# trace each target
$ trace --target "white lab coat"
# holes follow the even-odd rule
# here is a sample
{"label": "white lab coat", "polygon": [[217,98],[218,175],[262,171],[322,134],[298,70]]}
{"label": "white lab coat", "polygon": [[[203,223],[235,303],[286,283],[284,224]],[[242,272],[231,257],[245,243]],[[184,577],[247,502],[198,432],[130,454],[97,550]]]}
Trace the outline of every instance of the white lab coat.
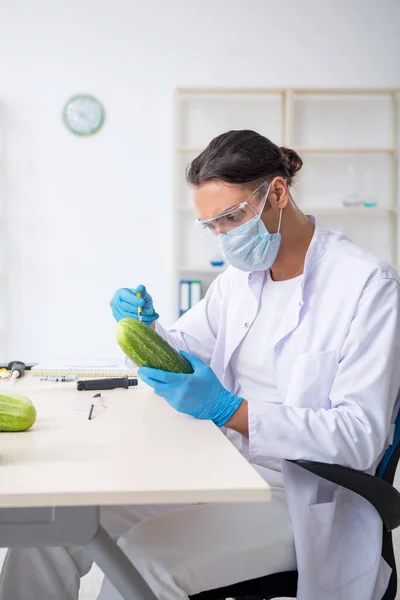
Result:
{"label": "white lab coat", "polygon": [[[304,274],[281,323],[276,323],[274,366],[283,404],[259,403],[249,398],[249,439],[245,452],[252,463],[262,465],[265,458],[305,459],[340,464],[372,473],[391,440],[397,395],[400,384],[400,286],[396,272],[356,246],[342,234],[328,230],[317,224],[306,258]],[[323,480],[291,463],[283,462],[283,474],[294,534],[299,575],[298,600],[381,600],[390,576],[390,568],[381,557],[382,524],[378,515],[368,502],[355,494]],[[226,388],[235,393],[237,387],[230,363],[232,355],[245,336],[258,311],[263,283],[263,272],[246,273],[230,267],[212,283],[205,298],[179,319],[168,332],[157,324],[157,329],[174,347],[194,353],[209,363]],[[261,330],[258,343],[264,343]]]}

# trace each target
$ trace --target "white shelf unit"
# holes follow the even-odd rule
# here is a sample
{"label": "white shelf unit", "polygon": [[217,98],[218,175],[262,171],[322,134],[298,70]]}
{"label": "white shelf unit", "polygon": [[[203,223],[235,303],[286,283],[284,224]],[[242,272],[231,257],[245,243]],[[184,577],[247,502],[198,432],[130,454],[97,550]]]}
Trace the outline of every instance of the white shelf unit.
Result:
{"label": "white shelf unit", "polygon": [[[317,89],[313,88],[178,88],[175,94],[175,179],[174,200],[175,228],[174,269],[177,289],[180,280],[199,279],[203,282],[203,294],[212,281],[223,269],[211,267],[210,260],[218,250],[218,244],[197,231],[194,225],[196,215],[192,200],[192,192],[185,180],[185,168],[207,145],[213,137],[231,129],[252,129],[264,135],[277,144],[295,149],[303,159],[304,166],[292,191],[295,201],[305,213],[313,215],[326,226],[343,231],[357,243],[383,259],[400,267],[400,199],[399,180],[400,158],[400,89],[358,88]],[[375,207],[344,207],[341,201],[348,191],[349,165],[354,171],[358,195],[363,199],[373,196],[378,203]]]}

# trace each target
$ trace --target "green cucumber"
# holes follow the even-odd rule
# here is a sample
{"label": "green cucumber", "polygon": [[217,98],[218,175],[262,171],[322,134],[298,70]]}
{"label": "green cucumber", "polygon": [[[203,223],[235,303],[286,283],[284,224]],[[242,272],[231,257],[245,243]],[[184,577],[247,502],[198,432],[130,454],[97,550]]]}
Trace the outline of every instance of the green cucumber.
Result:
{"label": "green cucumber", "polygon": [[116,334],[116,338],[119,345],[125,354],[139,367],[144,366],[150,367],[170,372],[191,374],[193,369],[189,362],[180,354],[154,330],[150,327],[135,319],[129,318],[124,318],[117,323]]}
{"label": "green cucumber", "polygon": [[0,432],[13,432],[24,431],[30,428],[35,423],[36,417],[36,410],[29,398],[12,393],[4,392],[0,392]]}

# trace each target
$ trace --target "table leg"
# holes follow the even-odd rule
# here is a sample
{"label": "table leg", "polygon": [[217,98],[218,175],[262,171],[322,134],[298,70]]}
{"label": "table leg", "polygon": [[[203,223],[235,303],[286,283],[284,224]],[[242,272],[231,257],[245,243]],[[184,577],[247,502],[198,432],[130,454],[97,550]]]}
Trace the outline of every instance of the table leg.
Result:
{"label": "table leg", "polygon": [[93,559],[125,600],[157,600],[154,594],[137,570],[114,540],[101,526],[99,522],[100,507],[92,506],[76,507],[50,507],[14,508],[0,509],[0,547],[62,546],[75,545],[81,545],[85,547]]}
{"label": "table leg", "polygon": [[105,530],[99,525],[97,532],[91,540],[85,544],[85,548],[88,552],[93,560],[100,568],[125,600],[158,600],[143,578],[122,550]]}

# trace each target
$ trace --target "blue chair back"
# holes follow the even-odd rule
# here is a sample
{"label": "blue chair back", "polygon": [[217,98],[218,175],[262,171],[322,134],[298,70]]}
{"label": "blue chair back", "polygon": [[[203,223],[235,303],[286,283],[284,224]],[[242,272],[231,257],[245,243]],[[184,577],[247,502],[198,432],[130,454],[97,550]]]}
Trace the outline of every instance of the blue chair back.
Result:
{"label": "blue chair back", "polygon": [[391,484],[393,483],[394,477],[400,457],[400,411],[399,409],[395,424],[395,430],[392,444],[387,449],[378,467],[375,476],[384,480]]}

